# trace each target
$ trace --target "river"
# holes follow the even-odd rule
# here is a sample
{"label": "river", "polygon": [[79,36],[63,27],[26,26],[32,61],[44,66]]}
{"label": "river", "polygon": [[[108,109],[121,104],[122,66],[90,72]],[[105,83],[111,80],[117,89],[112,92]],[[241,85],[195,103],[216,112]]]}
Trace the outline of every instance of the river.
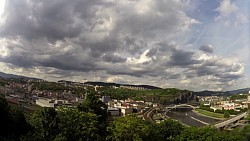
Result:
{"label": "river", "polygon": [[194,112],[193,111],[191,107],[190,108],[184,107],[186,108],[180,108],[182,107],[175,109],[174,109],[168,112],[167,113],[166,115],[171,118],[177,120],[178,120],[183,123],[190,126],[194,126],[199,127],[207,125],[212,124],[219,121],[219,120],[208,117],[203,116],[198,114]]}

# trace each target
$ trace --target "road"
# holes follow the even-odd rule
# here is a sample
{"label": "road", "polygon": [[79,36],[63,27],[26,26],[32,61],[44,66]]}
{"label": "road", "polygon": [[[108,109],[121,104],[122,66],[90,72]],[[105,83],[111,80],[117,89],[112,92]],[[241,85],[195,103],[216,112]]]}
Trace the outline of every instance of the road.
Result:
{"label": "road", "polygon": [[144,113],[143,112],[143,116],[144,120],[148,121],[152,123],[154,123],[154,120],[152,118],[153,115],[156,110],[156,108],[151,108],[148,110]]}
{"label": "road", "polygon": [[230,124],[231,123],[232,123],[240,119],[245,117],[247,114],[247,112],[243,112],[245,113],[242,113],[225,121],[215,124],[216,129],[217,128],[220,128]]}

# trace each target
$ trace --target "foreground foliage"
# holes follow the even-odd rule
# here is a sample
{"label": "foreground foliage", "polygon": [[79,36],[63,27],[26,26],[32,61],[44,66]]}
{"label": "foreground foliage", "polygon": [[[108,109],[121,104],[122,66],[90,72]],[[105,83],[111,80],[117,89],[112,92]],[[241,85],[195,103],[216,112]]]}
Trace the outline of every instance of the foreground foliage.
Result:
{"label": "foreground foliage", "polygon": [[229,132],[225,131],[219,131],[212,127],[205,127],[201,128],[193,127],[186,127],[176,121],[171,120],[167,120],[158,124],[151,124],[139,118],[135,115],[117,118],[111,122],[107,122],[108,115],[106,107],[101,101],[92,95],[89,95],[83,103],[76,108],[68,108],[62,107],[56,110],[53,108],[42,108],[35,112],[28,122],[25,119],[24,115],[19,110],[10,108],[4,98],[0,97],[0,119],[1,125],[0,140],[16,141],[20,140],[27,141],[101,141],[105,140],[112,141],[153,141],[151,140],[160,141],[232,141],[242,141],[250,139],[250,124],[241,130],[237,130]]}
{"label": "foreground foliage", "polygon": [[23,135],[27,134],[28,131],[30,127],[29,126],[23,114],[20,110],[13,108],[10,107],[6,101],[1,95],[0,97],[0,139],[1,141],[8,140],[17,140]]}
{"label": "foreground foliage", "polygon": [[44,140],[58,140],[62,141],[75,140],[99,140],[100,136],[98,133],[98,122],[96,114],[79,111],[78,109],[63,109],[63,108],[56,111],[52,108],[45,108],[41,110],[36,112],[33,116],[31,121],[30,122],[33,128],[34,128],[29,134],[29,135],[22,139],[25,140],[37,140],[35,141]]}
{"label": "foreground foliage", "polygon": [[140,119],[135,116],[126,116],[128,117],[119,118],[112,123],[111,123],[109,127],[107,128],[110,134],[108,135],[107,140],[108,140],[117,141],[115,140],[128,141],[134,140],[138,141],[145,140],[149,137],[150,132],[150,128],[149,123],[147,123]]}

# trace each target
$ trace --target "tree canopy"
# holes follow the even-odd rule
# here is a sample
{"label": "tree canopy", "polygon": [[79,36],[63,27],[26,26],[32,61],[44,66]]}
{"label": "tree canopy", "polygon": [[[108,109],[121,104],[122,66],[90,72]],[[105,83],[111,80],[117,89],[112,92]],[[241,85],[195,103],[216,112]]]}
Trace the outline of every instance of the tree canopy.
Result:
{"label": "tree canopy", "polygon": [[125,116],[127,117],[119,118],[113,122],[109,125],[108,130],[110,134],[108,135],[107,140],[116,141],[129,141],[133,140],[138,141],[146,140],[150,133],[150,126],[144,121],[140,119],[135,116]]}
{"label": "tree canopy", "polygon": [[6,100],[1,95],[0,97],[0,140],[18,140],[21,136],[26,134],[28,132],[29,128],[29,126],[22,112],[19,110],[15,108],[9,106]]}

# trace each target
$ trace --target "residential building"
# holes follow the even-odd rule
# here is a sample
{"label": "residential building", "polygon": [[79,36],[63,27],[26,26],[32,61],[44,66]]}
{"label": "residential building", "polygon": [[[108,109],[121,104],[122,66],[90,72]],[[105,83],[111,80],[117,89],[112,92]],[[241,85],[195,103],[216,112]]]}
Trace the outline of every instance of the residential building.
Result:
{"label": "residential building", "polygon": [[128,115],[129,114],[133,113],[133,108],[131,107],[121,107],[121,115],[124,116]]}
{"label": "residential building", "polygon": [[35,103],[40,106],[43,107],[54,107],[55,105],[54,101],[52,99],[48,99],[41,98],[37,99]]}
{"label": "residential building", "polygon": [[120,114],[120,112],[118,108],[113,108],[109,107],[107,110],[111,115],[112,116],[119,116]]}

